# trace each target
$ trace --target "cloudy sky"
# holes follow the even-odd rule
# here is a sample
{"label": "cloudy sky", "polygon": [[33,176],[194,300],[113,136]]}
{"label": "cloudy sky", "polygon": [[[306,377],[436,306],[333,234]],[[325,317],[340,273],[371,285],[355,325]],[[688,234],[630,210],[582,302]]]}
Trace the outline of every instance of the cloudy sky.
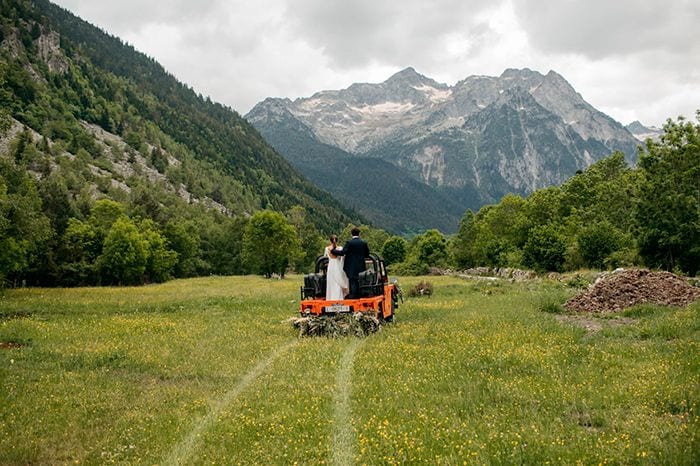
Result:
{"label": "cloudy sky", "polygon": [[637,119],[648,125],[662,125],[667,118],[682,115],[693,118],[700,101],[700,0],[351,0],[119,0],[53,0],[79,16],[117,36],[159,61],[166,69],[195,90],[244,114],[265,97],[306,97],[320,90],[344,88],[355,82],[380,82],[409,65],[425,76],[450,85],[471,75],[499,75],[507,68],[530,68],[546,74],[551,68],[565,77],[588,102],[624,124]]}

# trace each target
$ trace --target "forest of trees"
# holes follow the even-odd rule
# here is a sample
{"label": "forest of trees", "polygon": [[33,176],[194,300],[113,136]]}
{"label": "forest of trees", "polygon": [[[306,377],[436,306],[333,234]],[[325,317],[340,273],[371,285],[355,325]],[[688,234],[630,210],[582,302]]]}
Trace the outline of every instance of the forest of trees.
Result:
{"label": "forest of trees", "polygon": [[[199,96],[167,74],[156,63],[46,1],[0,0],[3,14],[0,29],[0,139],[0,284],[57,286],[139,284],[209,274],[241,274],[284,275],[287,271],[308,272],[331,232],[345,240],[353,223],[363,220],[304,179],[266,145],[254,129],[232,111]],[[695,122],[669,119],[659,142],[647,141],[636,167],[628,167],[621,153],[612,154],[560,185],[539,190],[526,197],[507,195],[499,203],[464,213],[458,233],[448,237],[435,229],[404,239],[367,225],[360,226],[373,251],[382,254],[394,274],[424,274],[432,267],[467,268],[477,266],[528,268],[544,272],[640,265],[695,275],[700,267],[700,112]],[[37,41],[52,27],[63,27],[61,40],[63,68],[52,71],[39,57]],[[112,139],[96,138],[97,130],[108,132]]]}
{"label": "forest of trees", "polygon": [[[96,200],[72,164],[81,164],[79,158],[62,160],[37,179],[28,168],[51,165],[39,149],[42,141],[32,142],[26,131],[18,134],[6,155],[0,157],[0,272],[8,284],[77,285],[112,284],[137,284],[205,274],[242,274],[283,275],[288,271],[307,272],[327,241],[304,206],[294,206],[285,212],[263,209],[250,216],[231,216],[187,204],[174,193],[135,189],[122,203],[105,197]],[[525,198],[507,194],[498,204],[483,207],[476,213],[467,210],[458,233],[448,237],[433,229],[407,240],[364,224],[360,227],[372,250],[383,255],[392,272],[404,274],[426,274],[430,267],[468,268],[477,266],[527,268],[542,271],[564,271],[585,268],[603,269],[641,265],[695,275],[700,267],[700,112],[697,124],[686,120],[669,121],[659,142],[648,140],[636,168],[628,167],[621,153],[615,153],[573,177],[561,186],[542,189]],[[341,241],[350,236],[350,223],[339,234]]]}

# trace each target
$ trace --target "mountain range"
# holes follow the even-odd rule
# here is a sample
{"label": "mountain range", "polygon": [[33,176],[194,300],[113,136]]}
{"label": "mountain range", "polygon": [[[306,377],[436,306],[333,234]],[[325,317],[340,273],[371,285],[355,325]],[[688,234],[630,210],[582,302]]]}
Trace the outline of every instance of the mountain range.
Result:
{"label": "mountain range", "polygon": [[258,104],[245,116],[275,149],[315,182],[374,222],[391,230],[404,233],[438,227],[447,232],[455,231],[465,210],[497,202],[506,192],[525,195],[543,187],[560,184],[580,170],[616,151],[624,152],[628,163],[635,164],[639,142],[629,130],[591,105],[558,73],[550,71],[545,75],[529,69],[508,69],[499,76],[471,76],[451,86],[437,82],[408,67],[381,83],[356,83],[345,89],[318,92],[309,97],[296,99],[268,98]]}

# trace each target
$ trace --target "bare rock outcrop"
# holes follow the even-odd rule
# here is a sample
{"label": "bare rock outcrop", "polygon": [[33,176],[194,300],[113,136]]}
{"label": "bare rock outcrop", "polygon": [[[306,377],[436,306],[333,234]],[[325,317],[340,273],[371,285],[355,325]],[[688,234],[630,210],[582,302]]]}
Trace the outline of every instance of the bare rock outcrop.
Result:
{"label": "bare rock outcrop", "polygon": [[51,31],[41,35],[37,40],[37,46],[39,54],[42,60],[48,67],[51,72],[58,73],[64,73],[68,68],[68,62],[60,46],[60,36],[56,31]]}

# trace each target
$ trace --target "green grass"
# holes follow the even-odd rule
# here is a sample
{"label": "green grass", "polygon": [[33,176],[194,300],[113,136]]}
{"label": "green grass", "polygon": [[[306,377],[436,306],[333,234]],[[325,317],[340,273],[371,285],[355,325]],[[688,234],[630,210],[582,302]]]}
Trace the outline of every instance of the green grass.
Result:
{"label": "green grass", "polygon": [[[592,332],[559,320],[551,311],[573,292],[549,283],[472,282],[448,277],[432,277],[433,297],[409,299],[399,311],[396,323],[365,339],[299,339],[286,321],[298,308],[299,277],[270,281],[255,277],[211,277],[136,288],[34,289],[6,291],[0,302],[0,384],[0,464],[54,463],[193,464],[464,464],[697,464],[700,460],[700,304],[681,309],[646,306],[615,314],[627,324],[599,316],[603,330]],[[416,284],[420,278],[401,279],[404,289]]]}

